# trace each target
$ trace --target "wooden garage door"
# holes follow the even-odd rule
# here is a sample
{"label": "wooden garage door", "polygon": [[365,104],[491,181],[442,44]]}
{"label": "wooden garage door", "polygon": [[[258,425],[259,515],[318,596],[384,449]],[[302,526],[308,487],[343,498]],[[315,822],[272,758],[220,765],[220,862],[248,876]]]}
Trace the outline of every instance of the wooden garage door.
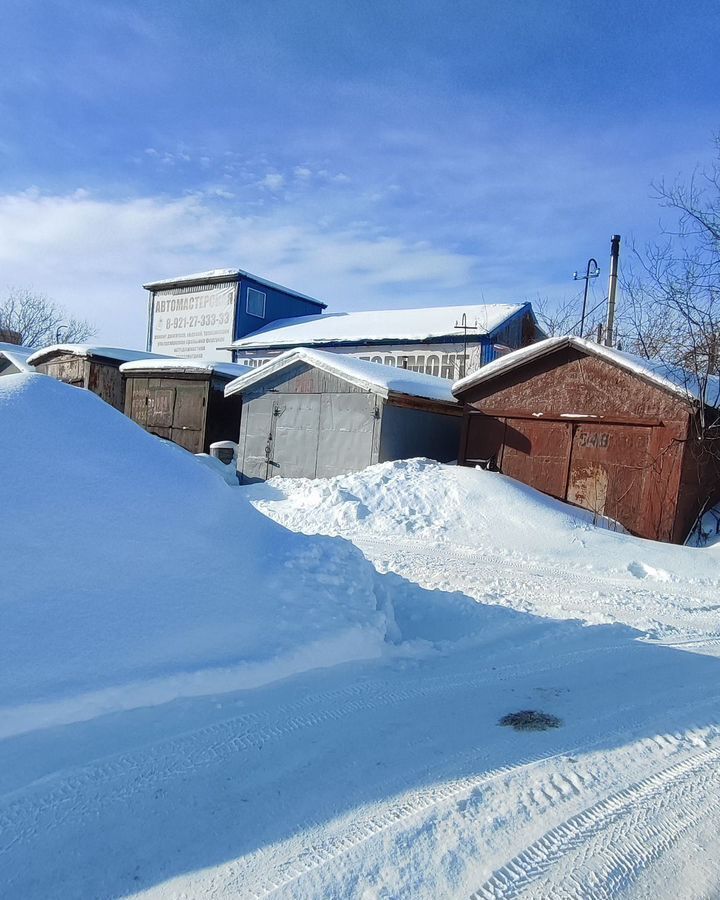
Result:
{"label": "wooden garage door", "polygon": [[[167,386],[160,383],[156,387],[150,379],[147,391],[147,409],[145,426],[147,430],[159,436],[173,441],[193,453],[203,452],[203,434],[205,410],[205,383],[180,383],[177,387]],[[133,409],[136,402],[133,398]]]}
{"label": "wooden garage door", "polygon": [[574,428],[571,463],[568,481],[567,501],[616,520],[632,532],[642,531],[643,493],[651,461],[648,451],[652,431],[650,427],[631,425],[577,423]]}

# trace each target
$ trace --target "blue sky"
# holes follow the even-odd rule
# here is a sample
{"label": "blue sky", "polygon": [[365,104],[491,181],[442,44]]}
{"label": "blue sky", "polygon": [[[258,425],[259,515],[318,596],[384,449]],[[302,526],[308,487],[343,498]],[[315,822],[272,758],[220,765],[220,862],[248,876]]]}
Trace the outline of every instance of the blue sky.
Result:
{"label": "blue sky", "polygon": [[716,2],[471,2],[269,1],[257,2],[62,2],[3,0],[0,39],[0,285],[33,286],[94,321],[104,342],[141,345],[145,335],[144,281],[214,267],[239,266],[326,300],[336,310],[548,298],[557,302],[578,293],[570,274],[595,255],[604,271],[592,288],[603,296],[611,233],[642,241],[655,237],[661,212],[652,196],[650,181],[689,173],[713,157],[713,136],[720,131],[719,90],[720,11]]}

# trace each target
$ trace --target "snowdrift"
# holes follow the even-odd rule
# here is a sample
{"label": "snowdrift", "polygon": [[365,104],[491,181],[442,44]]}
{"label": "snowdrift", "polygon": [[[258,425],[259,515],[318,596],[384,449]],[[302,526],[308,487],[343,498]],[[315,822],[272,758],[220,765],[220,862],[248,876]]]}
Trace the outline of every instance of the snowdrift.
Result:
{"label": "snowdrift", "polygon": [[456,547],[488,550],[495,556],[534,558],[581,569],[625,574],[634,578],[668,580],[677,575],[685,578],[715,580],[720,576],[718,551],[691,549],[639,539],[613,529],[611,522],[594,523],[592,513],[556,500],[501,474],[463,467],[448,466],[428,460],[418,459],[378,464],[358,473],[322,480],[280,479],[241,488],[241,493],[274,520],[296,531],[391,541],[414,539]]}
{"label": "snowdrift", "polygon": [[93,394],[32,373],[0,379],[0,479],[4,525],[0,546],[0,610],[3,646],[0,667],[0,735],[89,717],[102,712],[165,701],[175,697],[253,686],[306,669],[380,655],[388,623],[374,593],[374,569],[354,547],[342,541],[293,534],[264,517],[190,454],[151,436]]}

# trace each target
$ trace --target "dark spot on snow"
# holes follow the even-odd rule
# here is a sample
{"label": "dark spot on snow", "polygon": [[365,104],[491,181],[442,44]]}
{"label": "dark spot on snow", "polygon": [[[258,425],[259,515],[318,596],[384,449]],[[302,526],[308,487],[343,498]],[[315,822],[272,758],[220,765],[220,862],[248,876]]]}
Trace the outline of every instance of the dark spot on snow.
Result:
{"label": "dark spot on snow", "polygon": [[535,710],[522,710],[516,712],[510,713],[502,717],[499,721],[498,725],[511,727],[517,730],[541,731],[562,726],[562,720],[555,716],[550,714]]}

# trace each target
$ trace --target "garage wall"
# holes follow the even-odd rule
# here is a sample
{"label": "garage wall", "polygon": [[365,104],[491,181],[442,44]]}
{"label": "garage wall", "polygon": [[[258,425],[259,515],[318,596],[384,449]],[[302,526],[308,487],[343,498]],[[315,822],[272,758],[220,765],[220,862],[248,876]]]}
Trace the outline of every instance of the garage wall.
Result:
{"label": "garage wall", "polygon": [[119,370],[119,364],[105,363],[97,359],[69,354],[62,354],[36,366],[37,370],[66,383],[85,388],[91,391],[118,410],[123,411],[125,398],[123,378]]}
{"label": "garage wall", "polygon": [[384,405],[378,462],[423,456],[442,462],[449,462],[457,460],[462,417],[396,406],[389,402]]}

